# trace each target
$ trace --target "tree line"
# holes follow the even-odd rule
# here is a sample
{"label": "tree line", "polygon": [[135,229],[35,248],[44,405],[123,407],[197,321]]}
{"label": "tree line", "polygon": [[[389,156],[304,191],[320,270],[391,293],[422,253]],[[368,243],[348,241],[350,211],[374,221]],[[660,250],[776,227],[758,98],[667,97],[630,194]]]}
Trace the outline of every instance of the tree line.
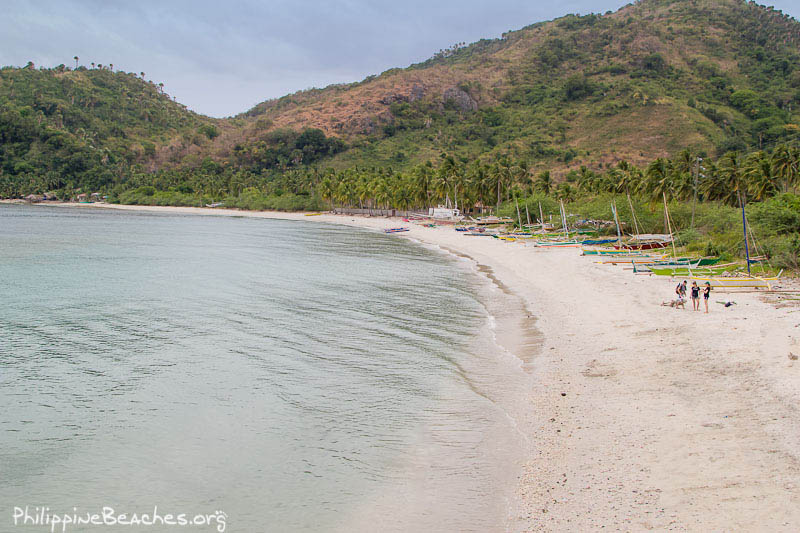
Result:
{"label": "tree line", "polygon": [[601,172],[582,166],[567,173],[564,180],[557,180],[550,170],[533,171],[527,161],[501,156],[492,161],[461,161],[444,153],[436,166],[430,160],[405,172],[396,172],[391,169],[367,169],[351,168],[339,171],[325,171],[313,190],[331,207],[420,209],[439,204],[493,207],[497,210],[502,203],[516,197],[539,193],[570,201],[583,194],[611,193],[633,195],[650,199],[717,201],[727,205],[737,205],[739,201],[760,201],[782,192],[795,192],[800,182],[800,145],[783,143],[770,152],[756,151],[748,153],[728,152],[716,160],[705,158],[686,149],[673,158],[658,158],[643,167],[622,160]]}

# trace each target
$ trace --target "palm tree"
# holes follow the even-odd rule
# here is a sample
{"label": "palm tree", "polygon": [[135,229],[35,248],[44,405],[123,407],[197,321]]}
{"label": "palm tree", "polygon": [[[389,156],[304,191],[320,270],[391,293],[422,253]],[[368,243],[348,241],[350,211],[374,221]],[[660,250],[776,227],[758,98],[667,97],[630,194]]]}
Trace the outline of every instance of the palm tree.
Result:
{"label": "palm tree", "polygon": [[771,159],[762,151],[758,151],[748,155],[745,161],[743,170],[748,192],[756,200],[762,200],[778,191],[779,187],[773,173],[773,167]]}
{"label": "palm tree", "polygon": [[321,181],[318,186],[318,190],[323,199],[329,201],[330,206],[332,212],[334,208],[334,183],[330,176],[325,176]]}
{"label": "palm tree", "polygon": [[460,170],[454,158],[449,155],[444,155],[442,164],[441,164],[437,172],[435,185],[439,198],[444,196],[446,204],[449,204],[449,193],[452,186],[456,181],[460,173]]}
{"label": "palm tree", "polygon": [[480,202],[484,209],[487,205],[487,199],[492,189],[492,178],[490,174],[490,168],[476,159],[468,169],[468,175],[469,187],[472,194],[471,199],[473,203]]}
{"label": "palm tree", "polygon": [[670,160],[663,158],[658,158],[649,165],[645,174],[647,185],[646,184],[647,191],[653,200],[658,200],[665,194],[671,198],[673,194],[673,168]]}
{"label": "palm tree", "polygon": [[783,144],[775,148],[772,158],[773,171],[774,175],[780,178],[783,183],[783,192],[788,192],[790,186],[794,189],[797,185],[798,180],[800,177],[800,149],[796,146],[791,146]]}
{"label": "palm tree", "polygon": [[520,185],[526,185],[529,181],[528,177],[530,172],[527,161],[521,160],[516,163],[512,168],[512,174],[515,182]]}
{"label": "palm tree", "polygon": [[697,157],[691,153],[691,152],[688,148],[683,150],[678,154],[673,163],[674,168],[681,173],[691,173],[696,162]]}
{"label": "palm tree", "polygon": [[386,179],[382,177],[378,177],[373,181],[374,197],[379,207],[388,208],[392,197],[390,188]]}
{"label": "palm tree", "polygon": [[432,184],[432,167],[429,161],[428,163],[415,167],[413,174],[413,179],[415,187],[416,197],[416,201],[420,202],[425,208],[429,207],[430,203]]}
{"label": "palm tree", "polygon": [[746,197],[746,190],[744,186],[744,170],[742,166],[742,160],[738,152],[732,151],[726,153],[719,162],[719,166],[718,175],[724,187],[722,194],[720,198],[723,202],[734,206],[738,203],[740,194]]}
{"label": "palm tree", "polygon": [[590,170],[585,166],[581,166],[579,172],[578,183],[578,187],[588,192],[599,192],[597,189],[599,185],[599,181],[595,173]]}
{"label": "palm tree", "polygon": [[565,202],[569,202],[573,200],[575,195],[575,191],[573,187],[567,182],[563,182],[558,186],[556,190],[556,194],[557,198]]}
{"label": "palm tree", "polygon": [[545,194],[549,195],[552,189],[553,184],[550,172],[548,169],[539,173],[536,178],[536,188]]}
{"label": "palm tree", "polygon": [[399,208],[406,210],[409,209],[414,200],[414,196],[412,191],[413,183],[410,179],[405,176],[401,176],[399,179],[395,180],[394,187],[392,193],[394,205]]}
{"label": "palm tree", "polygon": [[373,196],[372,182],[365,176],[361,175],[357,181],[356,190],[360,208],[363,209],[365,203],[371,206],[371,200]]}

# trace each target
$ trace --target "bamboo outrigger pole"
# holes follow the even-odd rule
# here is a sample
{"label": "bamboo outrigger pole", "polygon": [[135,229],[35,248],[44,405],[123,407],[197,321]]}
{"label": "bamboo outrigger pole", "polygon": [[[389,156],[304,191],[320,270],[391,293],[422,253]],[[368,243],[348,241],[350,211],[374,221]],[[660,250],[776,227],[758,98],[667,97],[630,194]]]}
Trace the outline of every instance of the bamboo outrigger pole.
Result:
{"label": "bamboo outrigger pole", "polygon": [[666,196],[665,192],[662,192],[664,201],[665,213],[665,219],[667,222],[667,226],[669,233],[672,245],[673,253],[673,257],[677,257],[676,249],[671,227],[671,223],[668,210]]}
{"label": "bamboo outrigger pole", "polygon": [[622,244],[620,224],[619,223],[618,213],[616,205],[616,202],[612,202],[612,211],[613,213],[616,226],[618,238],[618,241],[620,245]]}
{"label": "bamboo outrigger pole", "polygon": [[751,276],[751,271],[749,251],[748,240],[747,228],[744,202],[741,193],[737,192],[739,199],[742,212],[743,227],[744,237],[744,243],[745,247],[748,276]]}
{"label": "bamboo outrigger pole", "polygon": [[543,216],[542,205],[541,207],[541,202],[539,202],[540,217],[541,225],[541,229],[543,233],[545,230],[545,224]]}

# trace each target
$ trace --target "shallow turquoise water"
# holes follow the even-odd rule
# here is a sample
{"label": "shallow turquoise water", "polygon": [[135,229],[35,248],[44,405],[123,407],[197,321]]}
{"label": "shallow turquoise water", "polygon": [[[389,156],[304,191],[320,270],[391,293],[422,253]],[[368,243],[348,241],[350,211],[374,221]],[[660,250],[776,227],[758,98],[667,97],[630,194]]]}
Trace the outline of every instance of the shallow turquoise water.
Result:
{"label": "shallow turquoise water", "polygon": [[[0,205],[0,513],[0,531],[10,526],[13,506],[46,506],[54,512],[93,511],[109,505],[119,512],[149,512],[226,513],[226,531],[483,531],[502,530],[521,443],[503,398],[522,380],[519,365],[492,342],[485,286],[468,264],[396,237],[316,223]],[[214,531],[216,525],[187,530]]]}

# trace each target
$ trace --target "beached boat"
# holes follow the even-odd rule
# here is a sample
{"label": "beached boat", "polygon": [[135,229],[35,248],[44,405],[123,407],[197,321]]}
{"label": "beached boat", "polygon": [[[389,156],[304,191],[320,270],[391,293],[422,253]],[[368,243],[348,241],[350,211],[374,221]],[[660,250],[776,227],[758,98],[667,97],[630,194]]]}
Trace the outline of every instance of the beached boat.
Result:
{"label": "beached boat", "polygon": [[634,250],[645,250],[662,249],[668,247],[673,241],[672,236],[668,234],[641,234],[626,242],[622,242],[613,246],[617,249]]}
{"label": "beached boat", "polygon": [[616,237],[611,239],[587,239],[582,242],[583,245],[600,245],[611,244],[619,241]]}
{"label": "beached boat", "polygon": [[513,219],[506,217],[486,216],[488,217],[480,217],[473,219],[473,223],[477,225],[489,225],[504,224],[513,223]]}
{"label": "beached boat", "polygon": [[624,249],[618,250],[619,249],[605,248],[592,249],[590,248],[582,248],[582,255],[610,256],[640,256],[644,255],[643,252]]}
{"label": "beached boat", "polygon": [[397,228],[393,228],[383,229],[384,233],[393,233],[406,232],[410,231],[409,228],[403,227],[399,227]]}
{"label": "beached boat", "polygon": [[708,277],[713,276],[717,276],[721,274],[735,270],[741,266],[733,262],[728,264],[713,266],[700,266],[696,264],[688,266],[666,266],[656,265],[649,268],[650,272],[656,275],[663,276],[680,277],[703,276]]}
{"label": "beached boat", "polygon": [[581,242],[574,240],[566,240],[564,241],[536,241],[530,244],[536,247],[543,248],[576,248],[581,246]]}

